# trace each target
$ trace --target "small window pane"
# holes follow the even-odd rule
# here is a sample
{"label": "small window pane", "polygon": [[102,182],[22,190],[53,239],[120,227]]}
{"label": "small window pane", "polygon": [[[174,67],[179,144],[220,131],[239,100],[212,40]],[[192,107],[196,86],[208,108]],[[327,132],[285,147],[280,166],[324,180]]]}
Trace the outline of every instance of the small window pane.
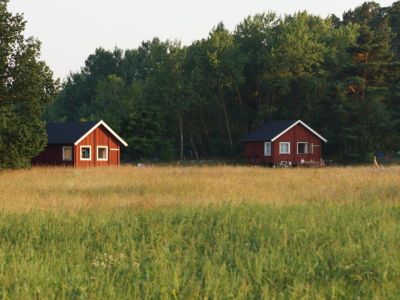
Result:
{"label": "small window pane", "polygon": [[289,154],[289,143],[287,142],[284,142],[280,143],[280,154]]}
{"label": "small window pane", "polygon": [[271,154],[271,142],[265,142],[264,145],[264,155],[266,156],[270,156]]}
{"label": "small window pane", "polygon": [[82,147],[81,150],[81,158],[84,159],[90,159],[90,147]]}
{"label": "small window pane", "polygon": [[63,161],[71,161],[72,159],[72,147],[66,146],[67,147],[63,147],[63,151],[62,155],[63,157]]}
{"label": "small window pane", "polygon": [[99,147],[98,149],[98,153],[97,158],[101,160],[107,160],[107,148],[105,147]]}
{"label": "small window pane", "polygon": [[298,154],[307,154],[308,152],[308,144],[306,143],[298,143]]}

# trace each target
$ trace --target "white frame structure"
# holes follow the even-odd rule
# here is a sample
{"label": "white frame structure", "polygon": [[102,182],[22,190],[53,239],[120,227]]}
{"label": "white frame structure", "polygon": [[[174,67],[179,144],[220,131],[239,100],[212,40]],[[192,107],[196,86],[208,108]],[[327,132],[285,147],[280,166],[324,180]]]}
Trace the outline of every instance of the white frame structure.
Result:
{"label": "white frame structure", "polygon": [[[62,149],[62,161],[72,161],[73,159],[73,147],[71,146],[63,146]],[[70,149],[71,153],[71,157],[69,158],[65,158],[65,152],[64,152],[66,148]]]}
{"label": "white frame structure", "polygon": [[[300,155],[298,154],[302,155],[309,154],[309,143],[307,142],[297,142],[297,154]],[[299,153],[299,144],[305,144],[305,152],[303,153]]]}
{"label": "white frame structure", "polygon": [[[109,148],[110,147],[101,145],[96,147],[96,157],[97,161],[108,161],[109,159],[108,150],[109,152]],[[106,158],[99,158],[99,149],[102,149],[100,148],[105,149],[106,149]]]}
{"label": "white frame structure", "polygon": [[[264,156],[271,156],[272,148],[272,143],[270,142],[264,142]],[[269,146],[269,150],[267,146],[267,144]],[[270,151],[267,151],[268,150]]]}
{"label": "white frame structure", "polygon": [[327,140],[310,127],[302,121],[300,120],[297,121],[293,123],[293,124],[277,135],[271,139],[271,142],[273,142],[279,138],[281,136],[287,132],[291,129],[298,124],[300,124],[304,126],[306,128],[313,133],[322,140],[322,141],[327,142]]}
{"label": "white frame structure", "polygon": [[[81,145],[80,148],[80,152],[79,156],[81,161],[91,161],[92,156],[91,153],[92,155],[91,147],[92,149],[91,145]],[[82,155],[82,148],[89,148],[89,158],[83,158]]]}
{"label": "white frame structure", "polygon": [[126,147],[128,144],[119,136],[103,121],[101,120],[88,131],[73,144],[76,145],[77,145],[93,131],[98,127],[101,125],[103,125],[112,135]]}
{"label": "white frame structure", "polygon": [[[291,148],[291,143],[289,142],[280,142],[279,145],[279,154],[288,155],[289,155],[291,151],[290,146]],[[288,146],[288,152],[282,152],[281,149],[282,151],[281,146],[283,144],[287,144]]]}

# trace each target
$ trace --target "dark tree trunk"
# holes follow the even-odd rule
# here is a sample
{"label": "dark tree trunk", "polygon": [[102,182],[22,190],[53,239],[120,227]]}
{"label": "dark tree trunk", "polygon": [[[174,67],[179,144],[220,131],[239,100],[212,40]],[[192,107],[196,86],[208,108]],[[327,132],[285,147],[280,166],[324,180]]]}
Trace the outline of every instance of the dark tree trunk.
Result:
{"label": "dark tree trunk", "polygon": [[183,160],[184,158],[184,141],[183,126],[182,117],[180,113],[178,118],[179,120],[180,142],[180,160]]}

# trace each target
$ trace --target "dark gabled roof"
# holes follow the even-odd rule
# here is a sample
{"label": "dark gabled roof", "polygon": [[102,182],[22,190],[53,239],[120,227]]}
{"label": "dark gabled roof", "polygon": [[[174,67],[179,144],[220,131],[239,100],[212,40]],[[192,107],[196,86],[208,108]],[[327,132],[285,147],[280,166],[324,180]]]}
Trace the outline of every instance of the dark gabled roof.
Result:
{"label": "dark gabled roof", "polygon": [[265,141],[269,141],[273,142],[274,141],[286,132],[295,126],[299,124],[303,126],[323,141],[326,142],[328,141],[322,136],[302,121],[300,120],[282,120],[278,121],[268,121],[264,123],[259,127],[250,133],[241,140],[241,142],[250,142]]}
{"label": "dark gabled roof", "polygon": [[259,127],[254,130],[244,137],[243,137],[241,141],[244,142],[270,141],[271,140],[276,136],[286,129],[288,128],[296,122],[295,120],[282,120],[278,121],[269,121],[265,122]]}
{"label": "dark gabled roof", "polygon": [[111,135],[112,135],[125,147],[129,145],[104,122],[105,121],[100,120],[99,122],[78,122],[56,123],[49,123],[46,128],[47,133],[48,137],[48,144],[72,144],[77,145],[81,141],[94,130],[100,126],[105,127]]}
{"label": "dark gabled roof", "polygon": [[281,120],[277,121],[270,121],[264,122],[261,126],[257,128],[241,139],[241,142],[265,141],[269,141],[271,140],[296,122],[296,120]]}
{"label": "dark gabled roof", "polygon": [[73,144],[95,126],[98,122],[93,121],[91,122],[77,122],[55,123],[47,123],[46,129],[48,137],[48,144]]}

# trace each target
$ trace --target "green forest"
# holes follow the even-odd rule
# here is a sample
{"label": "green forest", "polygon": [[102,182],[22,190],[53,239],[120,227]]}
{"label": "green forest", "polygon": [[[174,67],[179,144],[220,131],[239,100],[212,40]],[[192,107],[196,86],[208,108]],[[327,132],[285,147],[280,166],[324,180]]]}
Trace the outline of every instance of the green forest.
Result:
{"label": "green forest", "polygon": [[186,46],[177,41],[163,41],[158,38],[143,42],[138,48],[125,50],[117,48],[112,51],[99,48],[85,60],[85,64],[79,72],[71,73],[61,85],[54,101],[46,107],[45,121],[65,121],[104,120],[130,144],[125,151],[125,160],[222,159],[237,159],[241,157],[240,138],[266,120],[301,119],[328,139],[323,155],[338,162],[368,162],[376,151],[383,151],[388,154],[397,154],[400,147],[400,1],[383,8],[377,2],[367,2],[344,13],[341,17],[333,15],[325,18],[310,14],[305,11],[291,15],[279,16],[270,11],[247,17],[232,30],[228,30],[222,23],[216,25],[206,38],[197,40]]}

